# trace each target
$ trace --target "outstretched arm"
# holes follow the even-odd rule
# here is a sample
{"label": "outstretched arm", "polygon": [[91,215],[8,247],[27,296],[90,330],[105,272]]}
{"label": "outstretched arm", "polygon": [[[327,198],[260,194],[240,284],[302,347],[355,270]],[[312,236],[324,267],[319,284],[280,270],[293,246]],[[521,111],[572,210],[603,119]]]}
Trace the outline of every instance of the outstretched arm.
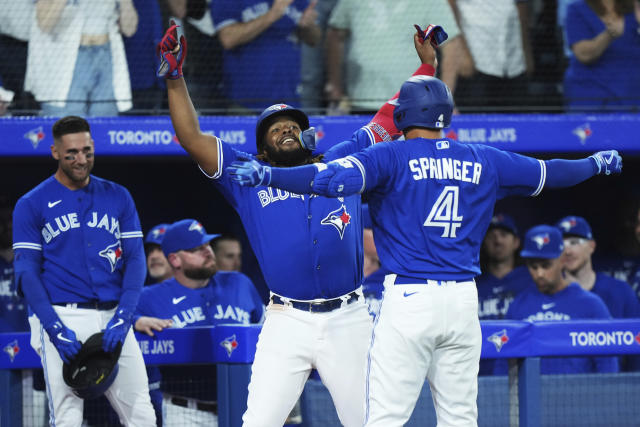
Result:
{"label": "outstretched arm", "polygon": [[218,166],[218,149],[215,137],[201,131],[196,111],[190,98],[182,73],[182,64],[186,58],[187,46],[185,37],[181,36],[178,42],[177,25],[172,25],[167,31],[159,45],[158,50],[162,60],[158,74],[166,77],[170,115],[178,140],[181,145],[200,166],[204,172],[211,176],[217,172]]}

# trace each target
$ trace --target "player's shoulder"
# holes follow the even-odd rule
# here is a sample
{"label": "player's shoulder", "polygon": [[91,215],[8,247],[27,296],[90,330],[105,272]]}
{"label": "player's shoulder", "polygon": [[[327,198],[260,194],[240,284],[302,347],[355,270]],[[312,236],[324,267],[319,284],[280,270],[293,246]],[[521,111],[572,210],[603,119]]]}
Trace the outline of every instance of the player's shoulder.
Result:
{"label": "player's shoulder", "polygon": [[611,291],[613,293],[625,293],[633,294],[633,291],[630,285],[626,282],[601,272],[596,272],[596,285],[600,288]]}
{"label": "player's shoulder", "polygon": [[100,189],[106,191],[112,192],[114,191],[120,193],[124,193],[128,194],[130,192],[124,186],[118,183],[104,178],[98,177],[94,175],[90,175],[90,185],[94,185],[94,188]]}
{"label": "player's shoulder", "polygon": [[18,203],[30,202],[38,200],[43,197],[50,195],[51,190],[53,186],[58,185],[54,175],[52,175],[41,182],[19,198]]}
{"label": "player's shoulder", "polygon": [[235,285],[239,284],[243,285],[252,284],[252,283],[248,276],[240,272],[232,271],[218,271],[213,278],[213,282],[224,286],[229,285]]}
{"label": "player's shoulder", "polygon": [[170,278],[161,282],[149,285],[143,287],[141,292],[141,296],[147,297],[156,298],[166,293],[177,285],[180,285],[175,278]]}
{"label": "player's shoulder", "polygon": [[579,284],[574,282],[569,285],[567,289],[567,294],[571,300],[584,306],[589,305],[599,306],[602,304],[604,304],[602,298],[593,292],[584,290]]}

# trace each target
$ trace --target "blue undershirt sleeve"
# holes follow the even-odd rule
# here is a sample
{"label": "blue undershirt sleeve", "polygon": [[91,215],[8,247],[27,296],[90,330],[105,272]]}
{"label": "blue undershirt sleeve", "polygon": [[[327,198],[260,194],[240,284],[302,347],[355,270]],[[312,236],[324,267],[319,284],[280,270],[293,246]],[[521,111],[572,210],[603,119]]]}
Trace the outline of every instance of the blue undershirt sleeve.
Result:
{"label": "blue undershirt sleeve", "polygon": [[563,188],[572,186],[582,182],[597,174],[598,168],[594,159],[590,158],[575,160],[555,159],[545,161],[546,167],[546,177],[545,188]]}
{"label": "blue undershirt sleeve", "polygon": [[26,269],[16,275],[16,280],[26,299],[31,308],[40,320],[43,326],[46,328],[60,320],[57,314],[53,308],[48,295],[40,278],[39,271],[39,267],[34,265],[34,268]]}
{"label": "blue undershirt sleeve", "polygon": [[127,239],[122,239],[123,251],[126,258],[126,262],[122,285],[123,292],[122,292],[119,303],[119,308],[124,309],[129,313],[133,313],[136,309],[146,274],[146,264],[143,246],[141,238],[131,238]]}
{"label": "blue undershirt sleeve", "polygon": [[307,165],[303,166],[286,168],[272,168],[272,172],[270,186],[283,189],[298,194],[308,194],[312,193],[312,187],[313,181],[318,170],[315,165]]}

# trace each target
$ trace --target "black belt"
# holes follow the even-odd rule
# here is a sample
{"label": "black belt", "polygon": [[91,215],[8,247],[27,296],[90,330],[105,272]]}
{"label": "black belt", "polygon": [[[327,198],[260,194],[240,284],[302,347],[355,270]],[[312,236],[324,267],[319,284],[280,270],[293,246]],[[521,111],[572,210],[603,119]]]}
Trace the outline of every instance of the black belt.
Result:
{"label": "black belt", "polygon": [[454,285],[458,283],[462,283],[472,281],[472,278],[468,279],[455,281],[455,280],[448,281],[446,280],[435,280],[431,279],[419,278],[397,275],[394,281],[395,285],[413,284],[426,285],[443,286],[450,285]]}
{"label": "black belt", "polygon": [[346,296],[346,298],[337,298],[319,301],[308,301],[286,300],[277,295],[272,295],[270,299],[272,303],[276,304],[289,305],[297,309],[310,312],[329,312],[339,308],[343,305],[343,301],[347,305],[357,301],[359,296],[357,292],[353,291]]}
{"label": "black belt", "polygon": [[64,306],[70,308],[95,309],[100,310],[110,310],[118,306],[118,301],[90,301],[88,302],[63,302],[53,303],[53,305],[60,306]]}
{"label": "black belt", "polygon": [[[195,400],[195,409],[207,412],[210,412],[217,415],[218,411],[217,402],[202,402]],[[189,399],[180,397],[175,397],[171,397],[171,403],[178,406],[189,408]]]}

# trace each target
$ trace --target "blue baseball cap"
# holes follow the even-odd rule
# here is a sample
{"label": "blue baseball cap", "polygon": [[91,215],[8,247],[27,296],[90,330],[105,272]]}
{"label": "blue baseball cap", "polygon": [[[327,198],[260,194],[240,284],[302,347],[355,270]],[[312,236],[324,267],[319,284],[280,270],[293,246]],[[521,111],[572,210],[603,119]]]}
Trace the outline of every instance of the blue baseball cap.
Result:
{"label": "blue baseball cap", "polygon": [[161,245],[163,239],[166,231],[171,224],[162,223],[153,227],[147,234],[144,241],[145,244],[152,244]]}
{"label": "blue baseball cap", "polygon": [[554,259],[559,257],[564,250],[564,246],[561,231],[556,227],[544,224],[533,227],[527,231],[524,242],[523,248],[520,254],[522,258],[535,258]]}
{"label": "blue baseball cap", "polygon": [[498,228],[503,229],[510,232],[516,236],[518,236],[518,231],[514,220],[511,216],[499,213],[492,217],[491,221],[489,225],[488,229]]}
{"label": "blue baseball cap", "polygon": [[558,221],[556,225],[561,231],[564,236],[576,236],[585,238],[591,240],[593,239],[592,232],[591,228],[587,221],[583,218],[578,216],[568,216]]}
{"label": "blue baseball cap", "polygon": [[164,235],[161,245],[163,253],[167,256],[171,253],[195,248],[209,242],[213,239],[220,236],[219,234],[207,234],[201,223],[194,219],[183,219],[172,224],[168,227]]}

